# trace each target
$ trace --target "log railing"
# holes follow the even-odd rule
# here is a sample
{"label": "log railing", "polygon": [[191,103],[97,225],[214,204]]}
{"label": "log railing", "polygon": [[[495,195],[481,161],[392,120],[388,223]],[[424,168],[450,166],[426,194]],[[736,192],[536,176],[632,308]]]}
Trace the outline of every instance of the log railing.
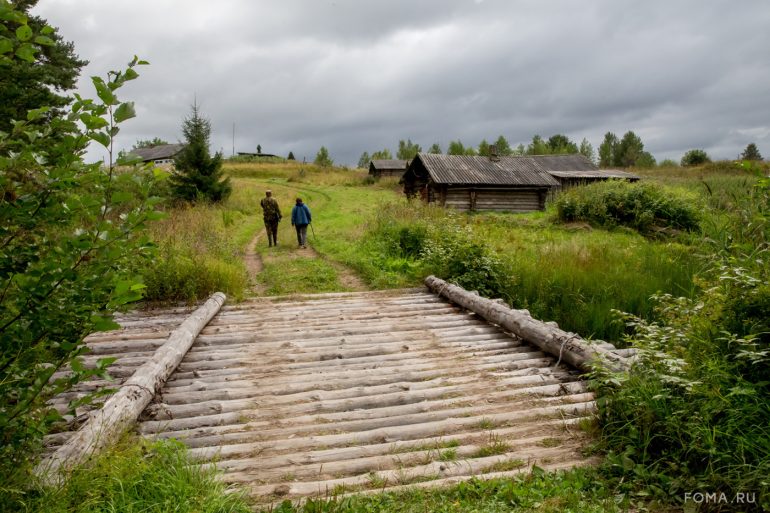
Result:
{"label": "log railing", "polygon": [[560,361],[587,372],[596,364],[602,365],[612,371],[619,372],[627,369],[629,364],[627,359],[611,350],[607,349],[606,344],[590,343],[576,334],[564,331],[553,323],[547,323],[533,318],[527,310],[518,310],[512,309],[497,301],[485,298],[433,276],[425,278],[425,283],[430,290],[460,306],[477,314],[492,323],[498,325],[524,340],[533,344],[543,351],[557,357]]}
{"label": "log railing", "polygon": [[38,465],[35,472],[48,483],[55,483],[61,478],[61,471],[74,467],[114,441],[130,426],[134,423],[182,360],[203,328],[220,309],[227,298],[223,293],[218,292],[213,295],[170,334],[166,342],[156,350],[153,356],[137,370],[99,410],[95,412],[69,441]]}

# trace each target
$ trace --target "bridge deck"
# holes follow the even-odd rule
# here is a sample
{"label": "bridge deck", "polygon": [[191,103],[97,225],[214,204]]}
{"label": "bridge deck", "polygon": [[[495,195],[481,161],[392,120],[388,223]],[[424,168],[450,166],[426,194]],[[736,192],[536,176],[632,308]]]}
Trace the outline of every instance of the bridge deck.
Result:
{"label": "bridge deck", "polygon": [[[146,409],[137,428],[144,437],[177,438],[187,443],[193,456],[224,471],[223,480],[244,485],[261,503],[317,495],[373,491],[406,485],[426,486],[479,476],[500,476],[527,470],[533,463],[544,468],[564,468],[586,463],[580,451],[585,438],[576,424],[594,409],[593,397],[574,371],[473,314],[461,310],[425,291],[409,291],[342,294],[279,300],[258,300],[224,308],[206,327],[153,404]],[[139,318],[124,318],[123,342],[91,339],[101,353],[132,347],[114,369],[125,375],[162,336],[176,313],[172,312],[156,322],[151,340]]]}

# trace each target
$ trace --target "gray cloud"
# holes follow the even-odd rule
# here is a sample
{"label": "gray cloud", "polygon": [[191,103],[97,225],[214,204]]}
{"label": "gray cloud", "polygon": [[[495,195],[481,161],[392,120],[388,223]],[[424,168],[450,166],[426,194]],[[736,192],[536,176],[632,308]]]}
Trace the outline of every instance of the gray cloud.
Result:
{"label": "gray cloud", "polygon": [[361,152],[397,146],[397,140],[409,138],[425,146],[460,138],[467,145],[504,134],[512,144],[528,141],[535,134],[565,133],[577,140],[586,137],[597,147],[605,131],[636,131],[656,158],[679,158],[688,148],[704,148],[715,158],[735,158],[749,142],[756,142],[763,153],[770,155],[770,94],[770,63],[768,59],[770,10],[764,0],[698,2],[690,1],[616,2],[605,0],[588,3],[523,0],[376,1],[344,0],[322,1],[152,1],[46,0],[35,9],[75,43],[77,53],[91,61],[80,87],[88,95],[88,76],[116,68],[136,54],[152,62],[139,79],[125,88],[121,97],[135,100],[139,116],[124,125],[119,146],[130,147],[136,140],[158,136],[174,141],[180,137],[180,124],[195,96],[213,126],[212,148],[231,153],[234,123],[236,151],[253,151],[259,143],[265,151],[313,158],[320,145],[326,145],[337,162],[354,164]]}

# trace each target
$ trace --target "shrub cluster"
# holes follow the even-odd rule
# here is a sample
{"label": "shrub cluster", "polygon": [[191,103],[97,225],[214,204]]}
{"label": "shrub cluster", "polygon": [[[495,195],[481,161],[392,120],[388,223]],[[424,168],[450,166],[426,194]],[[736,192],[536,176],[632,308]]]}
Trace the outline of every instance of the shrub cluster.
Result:
{"label": "shrub cluster", "polygon": [[475,241],[469,228],[461,225],[455,214],[436,207],[421,207],[419,213],[399,211],[398,205],[386,205],[380,213],[371,234],[379,250],[379,267],[421,278],[431,273],[468,290],[474,290],[487,297],[507,297],[504,264],[485,245]]}
{"label": "shrub cluster", "polygon": [[609,181],[568,189],[556,199],[557,216],[563,222],[584,221],[602,226],[627,226],[643,232],[648,232],[655,228],[672,228],[682,230],[695,231],[699,229],[699,217],[696,198],[681,191],[648,183],[630,183],[619,181]]}
{"label": "shrub cluster", "polygon": [[[767,339],[768,324],[766,314],[756,309],[770,304],[770,291],[765,284],[769,273],[755,275],[739,267],[723,266],[718,269],[713,284],[696,301],[664,295],[656,297],[659,322],[651,324],[625,314],[626,324],[635,331],[626,340],[639,350],[639,358],[629,375],[599,377],[599,413],[604,443],[610,451],[609,460],[620,474],[627,473],[663,495],[676,496],[698,489],[722,492],[731,497],[737,492],[766,490],[770,466],[770,430],[766,421],[770,416],[770,346]],[[770,508],[770,497],[757,498]]]}

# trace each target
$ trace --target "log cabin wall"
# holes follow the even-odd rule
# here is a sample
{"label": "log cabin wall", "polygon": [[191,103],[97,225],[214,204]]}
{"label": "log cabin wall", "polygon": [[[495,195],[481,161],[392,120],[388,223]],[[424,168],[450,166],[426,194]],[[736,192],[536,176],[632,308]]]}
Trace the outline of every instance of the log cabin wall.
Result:
{"label": "log cabin wall", "polygon": [[446,192],[446,199],[444,205],[460,211],[496,211],[529,212],[545,209],[546,190],[538,189],[523,189],[519,188],[499,189],[490,189],[459,187],[447,187]]}

